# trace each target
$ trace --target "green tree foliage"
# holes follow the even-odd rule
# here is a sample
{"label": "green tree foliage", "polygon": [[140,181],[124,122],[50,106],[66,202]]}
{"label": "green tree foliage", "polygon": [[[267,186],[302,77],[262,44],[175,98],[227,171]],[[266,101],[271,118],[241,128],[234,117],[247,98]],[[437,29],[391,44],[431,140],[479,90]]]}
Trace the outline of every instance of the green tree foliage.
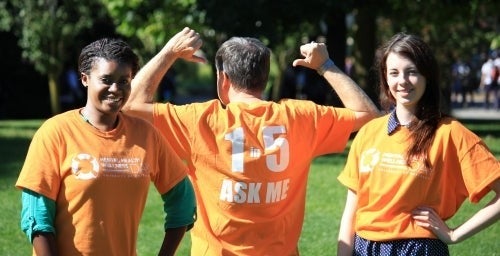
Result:
{"label": "green tree foliage", "polygon": [[[273,58],[276,68],[270,84],[273,89],[270,96],[274,100],[279,98],[280,85],[283,72],[299,54],[299,45],[310,40],[317,40],[318,36],[327,37],[340,34],[340,37],[344,39],[341,45],[335,45],[336,48],[345,49],[345,29],[339,31],[334,29],[336,24],[327,24],[334,10],[346,10],[348,1],[311,0],[306,2],[289,0],[266,1],[266,0],[244,1],[216,0],[198,1],[197,7],[203,15],[203,23],[215,31],[214,45],[218,45],[231,36],[246,36],[259,38],[273,50]],[[329,34],[332,30],[339,33]]]}
{"label": "green tree foliage", "polygon": [[[211,0],[198,1],[193,0],[150,1],[144,0],[101,0],[115,21],[117,31],[129,38],[131,42],[144,58],[148,59],[162,47],[170,37],[184,26],[188,26],[195,29],[202,34],[204,41],[203,49],[208,60],[212,61],[216,50],[222,42],[233,36],[243,36],[256,37],[260,39],[273,49],[275,61],[278,65],[277,71],[284,70],[291,60],[298,56],[298,46],[302,43],[301,39],[319,35],[321,31],[320,25],[327,14],[326,9],[340,6],[325,0],[311,0],[306,3],[298,1],[289,0],[267,1],[263,0],[249,1]],[[276,73],[274,84],[279,84],[280,72]]]}
{"label": "green tree foliage", "polygon": [[[404,31],[419,34],[433,46],[445,72],[456,56],[468,57],[477,52],[482,52],[498,44],[499,16],[500,2],[492,0],[453,1],[430,0],[426,1],[398,0],[372,1],[349,0],[345,1],[315,0],[306,1],[284,0],[268,1],[264,0],[244,1],[220,0],[171,0],[161,1],[139,0],[64,0],[8,0],[0,2],[0,30],[15,32],[23,51],[23,57],[32,62],[39,72],[48,76],[53,113],[58,112],[57,90],[56,79],[71,52],[82,47],[75,45],[75,39],[103,17],[111,17],[118,33],[124,36],[144,60],[148,60],[177,32],[185,26],[193,28],[202,34],[204,41],[203,50],[208,60],[212,62],[214,53],[221,43],[232,36],[248,36],[260,38],[273,50],[273,71],[271,83],[274,87],[272,99],[277,99],[282,72],[298,54],[299,45],[320,36],[325,36],[331,54],[338,66],[342,69],[347,37],[352,38],[353,44],[349,51],[356,58],[357,82],[374,98],[375,83],[371,71],[376,47],[397,32]],[[355,22],[346,28],[345,18],[347,14],[355,17]],[[194,65],[185,65],[183,69],[190,69]]]}
{"label": "green tree foliage", "polygon": [[7,8],[7,2],[0,2],[0,31],[8,31],[10,27],[11,27],[13,22],[13,18],[9,12],[9,11]]}
{"label": "green tree foliage", "polygon": [[381,39],[387,39],[387,32],[391,33],[401,31],[406,31],[419,34],[433,46],[439,59],[444,63],[459,56],[467,58],[478,51],[487,51],[494,37],[498,35],[499,29],[499,16],[500,2],[496,1],[483,1],[479,0],[467,1],[462,0],[454,1],[449,0],[445,1],[436,0],[422,1],[400,1],[392,0],[388,2],[392,4],[391,12],[382,12],[380,17],[382,22],[391,25],[384,30],[380,31]]}
{"label": "green tree foliage", "polygon": [[99,17],[97,5],[91,1],[84,4],[77,0],[67,0],[63,1],[51,0],[7,0],[7,2],[2,2],[3,7],[0,12],[0,29],[12,32],[19,38],[19,45],[22,50],[22,57],[34,64],[35,69],[42,74],[47,75],[48,79],[51,106],[52,114],[60,113],[59,90],[59,86],[57,80],[62,71],[65,62],[72,57],[70,53],[75,47],[74,42],[77,37],[83,30],[92,27],[92,17]]}
{"label": "green tree foliage", "polygon": [[129,43],[133,46],[141,57],[147,60],[151,58],[171,37],[185,26],[194,28],[198,28],[199,24],[195,22],[196,12],[194,8],[196,1],[192,0],[151,1],[149,0],[101,0],[109,14],[113,19],[118,32],[128,38]]}
{"label": "green tree foliage", "polygon": [[[210,30],[206,28],[200,20],[202,16],[196,8],[196,0],[176,0],[160,1],[138,0],[101,0],[106,10],[112,18],[118,33],[122,34],[139,55],[144,63],[150,59],[161,49],[174,34],[178,32],[184,27],[190,27],[203,34],[204,44],[203,51],[207,52],[211,51],[209,40]],[[183,72],[176,72],[176,80],[179,81],[192,79],[193,74],[197,73],[198,66],[180,61],[175,63],[174,68]]]}
{"label": "green tree foliage", "polygon": [[475,59],[476,65],[481,64],[480,55],[487,52],[491,43],[498,34],[499,28],[499,16],[500,2],[476,0],[468,1],[462,0],[454,1],[448,0],[444,1],[438,0],[419,1],[403,0],[389,0],[385,1],[354,1],[354,7],[352,11],[356,20],[351,32],[354,39],[354,54],[358,62],[357,70],[360,75],[358,81],[362,87],[367,88],[374,96],[376,88],[376,79],[372,70],[375,54],[375,49],[397,32],[404,32],[416,34],[420,36],[431,45],[435,52],[439,63],[443,80],[441,84],[446,95],[449,88],[450,82],[449,71],[450,67],[456,58],[461,58],[465,60]]}

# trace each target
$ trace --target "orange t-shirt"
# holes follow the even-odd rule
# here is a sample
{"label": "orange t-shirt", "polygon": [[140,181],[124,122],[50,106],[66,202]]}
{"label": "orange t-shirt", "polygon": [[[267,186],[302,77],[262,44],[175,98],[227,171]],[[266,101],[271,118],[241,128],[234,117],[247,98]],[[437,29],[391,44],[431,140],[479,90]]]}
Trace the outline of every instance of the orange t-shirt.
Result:
{"label": "orange t-shirt", "polygon": [[391,134],[387,135],[388,115],[373,120],[361,128],[352,144],[345,168],[338,178],[340,182],[356,192],[358,197],[358,205],[354,224],[355,231],[359,236],[372,241],[382,241],[411,238],[435,238],[432,232],[422,227],[416,225],[411,216],[411,211],[420,206],[429,206],[436,210],[440,217],[445,220],[451,218],[458,210],[460,206],[467,197],[473,202],[477,202],[490,191],[488,185],[500,177],[500,163],[492,154],[478,136],[474,134],[457,121],[450,118],[443,120],[440,124],[429,152],[429,156],[432,170],[425,170],[422,162],[416,159],[407,167],[405,154],[408,146],[409,130],[402,127],[398,128]]}
{"label": "orange t-shirt", "polygon": [[150,182],[153,181],[159,193],[164,194],[182,180],[186,175],[186,166],[176,155],[160,133],[146,121],[123,114],[119,114],[119,122],[117,128],[108,132],[101,132],[83,121],[77,110],[72,110],[48,119],[35,134],[29,148],[25,162],[15,187],[29,189],[56,201],[56,212],[55,223],[57,246],[60,255],[136,255],[136,243],[139,223],[145,204]]}
{"label": "orange t-shirt", "polygon": [[198,219],[192,231],[192,255],[291,255],[295,254],[303,222],[307,179],[311,162],[316,156],[343,151],[352,131],[355,117],[351,110],[316,105],[310,101],[284,100],[279,103],[261,102],[251,104],[239,103],[230,103],[224,108],[217,99],[208,102],[177,106],[169,104],[156,104],[154,108],[154,123],[189,166],[189,175],[194,185],[198,206]]}

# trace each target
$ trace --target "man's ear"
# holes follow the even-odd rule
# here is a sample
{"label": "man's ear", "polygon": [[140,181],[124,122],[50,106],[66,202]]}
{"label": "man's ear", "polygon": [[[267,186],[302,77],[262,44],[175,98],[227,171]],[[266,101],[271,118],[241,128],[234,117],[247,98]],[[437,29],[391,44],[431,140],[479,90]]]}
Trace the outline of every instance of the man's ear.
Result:
{"label": "man's ear", "polygon": [[223,105],[227,105],[229,102],[229,98],[228,96],[231,84],[231,80],[230,82],[228,75],[224,72],[220,70],[217,74],[217,91],[219,99]]}
{"label": "man's ear", "polygon": [[222,71],[220,74],[222,79],[222,84],[223,88],[225,91],[229,89],[229,87],[230,83],[231,83],[227,74],[228,73],[226,73]]}

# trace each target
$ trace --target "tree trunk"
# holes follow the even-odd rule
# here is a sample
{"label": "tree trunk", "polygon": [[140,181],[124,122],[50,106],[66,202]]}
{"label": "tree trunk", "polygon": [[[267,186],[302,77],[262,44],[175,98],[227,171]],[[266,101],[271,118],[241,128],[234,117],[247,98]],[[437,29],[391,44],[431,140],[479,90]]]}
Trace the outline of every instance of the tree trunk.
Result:
{"label": "tree trunk", "polygon": [[345,70],[346,45],[347,28],[345,20],[346,16],[345,12],[339,8],[331,10],[331,11],[327,17],[326,23],[327,21],[328,30],[326,34],[328,51],[331,59],[335,62],[336,66],[343,71]]}
{"label": "tree trunk", "polygon": [[356,22],[358,25],[358,29],[355,34],[355,57],[357,61],[356,70],[358,77],[358,83],[365,91],[372,100],[378,105],[378,97],[377,72],[373,68],[376,46],[376,35],[377,29],[375,21],[376,15],[372,6],[369,5],[365,6],[360,6],[358,10],[358,14],[356,17]]}
{"label": "tree trunk", "polygon": [[[326,41],[329,54],[330,58],[333,60],[337,67],[343,71],[345,71],[346,46],[347,32],[346,17],[346,13],[340,8],[333,8],[327,16],[326,20],[328,29],[326,35]],[[343,105],[339,97],[330,93],[324,92],[330,96],[327,100],[326,104],[334,106],[343,106]]]}
{"label": "tree trunk", "polygon": [[60,113],[61,111],[61,107],[59,95],[59,89],[57,81],[57,75],[53,73],[49,73],[48,76],[48,82],[50,99],[50,103],[52,115],[55,115]]}
{"label": "tree trunk", "polygon": [[269,96],[266,96],[267,100],[278,101],[283,97],[281,97],[282,91],[285,88],[282,88],[282,82],[284,70],[286,69],[287,65],[286,60],[287,60],[286,56],[286,52],[284,51],[277,50],[274,56],[275,56],[275,60],[279,68],[278,67],[277,73],[273,81],[271,81],[271,86]]}

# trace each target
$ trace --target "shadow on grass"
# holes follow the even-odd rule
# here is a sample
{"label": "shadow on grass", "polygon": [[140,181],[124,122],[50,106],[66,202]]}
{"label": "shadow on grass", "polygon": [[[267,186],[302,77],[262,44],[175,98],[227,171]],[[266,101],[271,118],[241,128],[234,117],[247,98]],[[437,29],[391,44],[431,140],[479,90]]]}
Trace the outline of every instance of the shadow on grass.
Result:
{"label": "shadow on grass", "polygon": [[13,128],[21,130],[30,130],[33,132],[35,132],[39,127],[38,119],[36,122],[32,122],[26,121],[25,122],[21,121],[4,121],[0,122],[0,129],[6,129]]}
{"label": "shadow on grass", "polygon": [[487,145],[490,149],[493,154],[498,157],[500,154],[500,120],[480,120],[469,119],[465,120],[458,120],[464,125],[471,130],[485,141]]}
{"label": "shadow on grass", "polygon": [[0,155],[0,180],[3,182],[0,182],[0,189],[5,189],[6,185],[10,190],[9,184],[4,184],[4,182],[8,182],[14,180],[16,180],[24,161],[31,139],[27,138],[6,138],[1,138]]}
{"label": "shadow on grass", "polygon": [[12,189],[24,162],[29,145],[34,134],[44,120],[34,120],[0,120],[0,190]]}
{"label": "shadow on grass", "polygon": [[467,119],[469,120],[459,120],[460,122],[470,129],[479,136],[481,137],[488,136],[493,136],[497,138],[500,138],[500,120],[473,120]]}

